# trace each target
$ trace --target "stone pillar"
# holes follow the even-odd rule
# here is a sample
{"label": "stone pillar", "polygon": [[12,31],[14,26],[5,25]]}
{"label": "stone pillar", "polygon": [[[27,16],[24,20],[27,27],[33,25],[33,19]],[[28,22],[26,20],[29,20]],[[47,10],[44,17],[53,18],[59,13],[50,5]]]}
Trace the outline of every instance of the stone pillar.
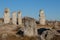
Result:
{"label": "stone pillar", "polygon": [[17,23],[17,17],[16,12],[13,12],[12,15],[12,22],[15,26]]}
{"label": "stone pillar", "polygon": [[45,25],[45,15],[43,10],[40,10],[39,17],[39,21],[41,25]]}
{"label": "stone pillar", "polygon": [[54,29],[60,29],[59,27],[60,27],[59,25],[58,27],[58,23],[57,20],[54,24],[54,26],[55,24]]}
{"label": "stone pillar", "polygon": [[8,8],[5,8],[4,15],[4,23],[6,24],[10,22],[10,13],[9,15],[10,12]]}
{"label": "stone pillar", "polygon": [[22,25],[22,18],[20,10],[18,13],[18,25]]}

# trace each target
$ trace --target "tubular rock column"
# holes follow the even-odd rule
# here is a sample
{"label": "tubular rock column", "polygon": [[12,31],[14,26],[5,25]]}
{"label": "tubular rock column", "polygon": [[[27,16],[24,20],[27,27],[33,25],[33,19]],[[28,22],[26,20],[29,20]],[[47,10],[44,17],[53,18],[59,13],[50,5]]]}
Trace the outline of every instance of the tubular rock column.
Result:
{"label": "tubular rock column", "polygon": [[10,13],[8,8],[5,8],[4,15],[4,23],[6,24],[10,22],[10,14],[8,13]]}
{"label": "tubular rock column", "polygon": [[45,15],[43,10],[40,10],[40,14],[39,12],[40,16],[39,14],[39,20],[41,25],[45,25]]}
{"label": "tubular rock column", "polygon": [[15,26],[17,23],[17,19],[16,12],[13,12],[12,17],[12,22]]}
{"label": "tubular rock column", "polygon": [[22,25],[22,18],[20,10],[18,13],[18,25]]}

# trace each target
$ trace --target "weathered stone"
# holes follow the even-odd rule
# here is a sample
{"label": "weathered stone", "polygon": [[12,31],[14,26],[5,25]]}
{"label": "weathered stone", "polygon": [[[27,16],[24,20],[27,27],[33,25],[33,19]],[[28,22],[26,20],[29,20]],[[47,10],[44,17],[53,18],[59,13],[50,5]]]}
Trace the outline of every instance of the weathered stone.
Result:
{"label": "weathered stone", "polygon": [[57,29],[55,30],[60,29],[60,26],[58,26],[58,22],[56,20],[55,24],[54,29]]}
{"label": "weathered stone", "polygon": [[10,18],[9,9],[7,7],[4,12],[4,23],[6,24],[10,22]]}
{"label": "weathered stone", "polygon": [[17,23],[17,17],[16,12],[13,12],[12,17],[12,22],[15,26]]}
{"label": "weathered stone", "polygon": [[22,18],[20,10],[18,13],[18,25],[22,25]]}
{"label": "weathered stone", "polygon": [[33,18],[25,17],[24,22],[24,34],[28,36],[36,36],[37,32],[35,20]]}
{"label": "weathered stone", "polygon": [[41,25],[45,25],[45,18],[44,11],[42,10],[40,10],[39,17],[40,18],[39,21]]}
{"label": "weathered stone", "polygon": [[51,40],[54,36],[58,34],[56,30],[54,29],[49,29],[51,30],[44,31],[41,36],[46,40]]}

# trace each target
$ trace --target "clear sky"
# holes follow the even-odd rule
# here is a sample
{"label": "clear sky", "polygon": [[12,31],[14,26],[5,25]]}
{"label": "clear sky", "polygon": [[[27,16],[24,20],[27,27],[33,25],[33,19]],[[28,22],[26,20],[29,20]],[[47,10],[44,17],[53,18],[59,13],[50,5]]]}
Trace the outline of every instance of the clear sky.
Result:
{"label": "clear sky", "polygon": [[44,10],[46,17],[46,19],[51,20],[60,20],[60,0],[0,0],[0,18],[3,17],[4,11],[5,8],[9,8],[10,9],[10,13],[11,15],[13,11],[18,11],[19,9],[22,13],[22,17],[27,16],[37,19],[39,18],[39,10],[42,9]]}

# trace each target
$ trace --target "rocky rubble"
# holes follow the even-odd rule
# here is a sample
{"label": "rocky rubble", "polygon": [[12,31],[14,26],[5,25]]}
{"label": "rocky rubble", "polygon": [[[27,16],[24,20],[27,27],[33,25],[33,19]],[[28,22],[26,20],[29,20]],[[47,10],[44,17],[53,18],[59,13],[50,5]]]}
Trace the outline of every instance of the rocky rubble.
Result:
{"label": "rocky rubble", "polygon": [[[43,32],[40,36],[41,40],[51,40],[55,38],[53,37],[55,37],[57,36],[55,35],[60,36],[60,33],[56,32],[58,31],[54,29],[49,29],[51,30],[47,30]],[[59,36],[59,38],[60,38],[60,37]]]}
{"label": "rocky rubble", "polygon": [[[0,40],[60,40],[60,35],[57,34],[55,34],[55,32],[51,30],[44,31],[41,35],[38,36],[32,36],[32,37],[29,37],[29,36],[21,36],[16,34],[16,35],[13,35],[13,34],[3,33],[3,34],[0,34]],[[48,32],[48,33],[47,32]],[[46,33],[47,33],[47,34]]]}
{"label": "rocky rubble", "polygon": [[41,28],[37,29],[37,25],[36,24],[35,19],[27,17],[27,19],[25,16],[23,23],[23,27],[22,28],[18,28],[21,27],[16,25],[10,24],[8,24],[0,25],[0,40],[60,40],[60,30],[57,30],[56,31],[56,27],[58,29],[56,24],[55,27],[55,28],[50,29],[46,28]]}

